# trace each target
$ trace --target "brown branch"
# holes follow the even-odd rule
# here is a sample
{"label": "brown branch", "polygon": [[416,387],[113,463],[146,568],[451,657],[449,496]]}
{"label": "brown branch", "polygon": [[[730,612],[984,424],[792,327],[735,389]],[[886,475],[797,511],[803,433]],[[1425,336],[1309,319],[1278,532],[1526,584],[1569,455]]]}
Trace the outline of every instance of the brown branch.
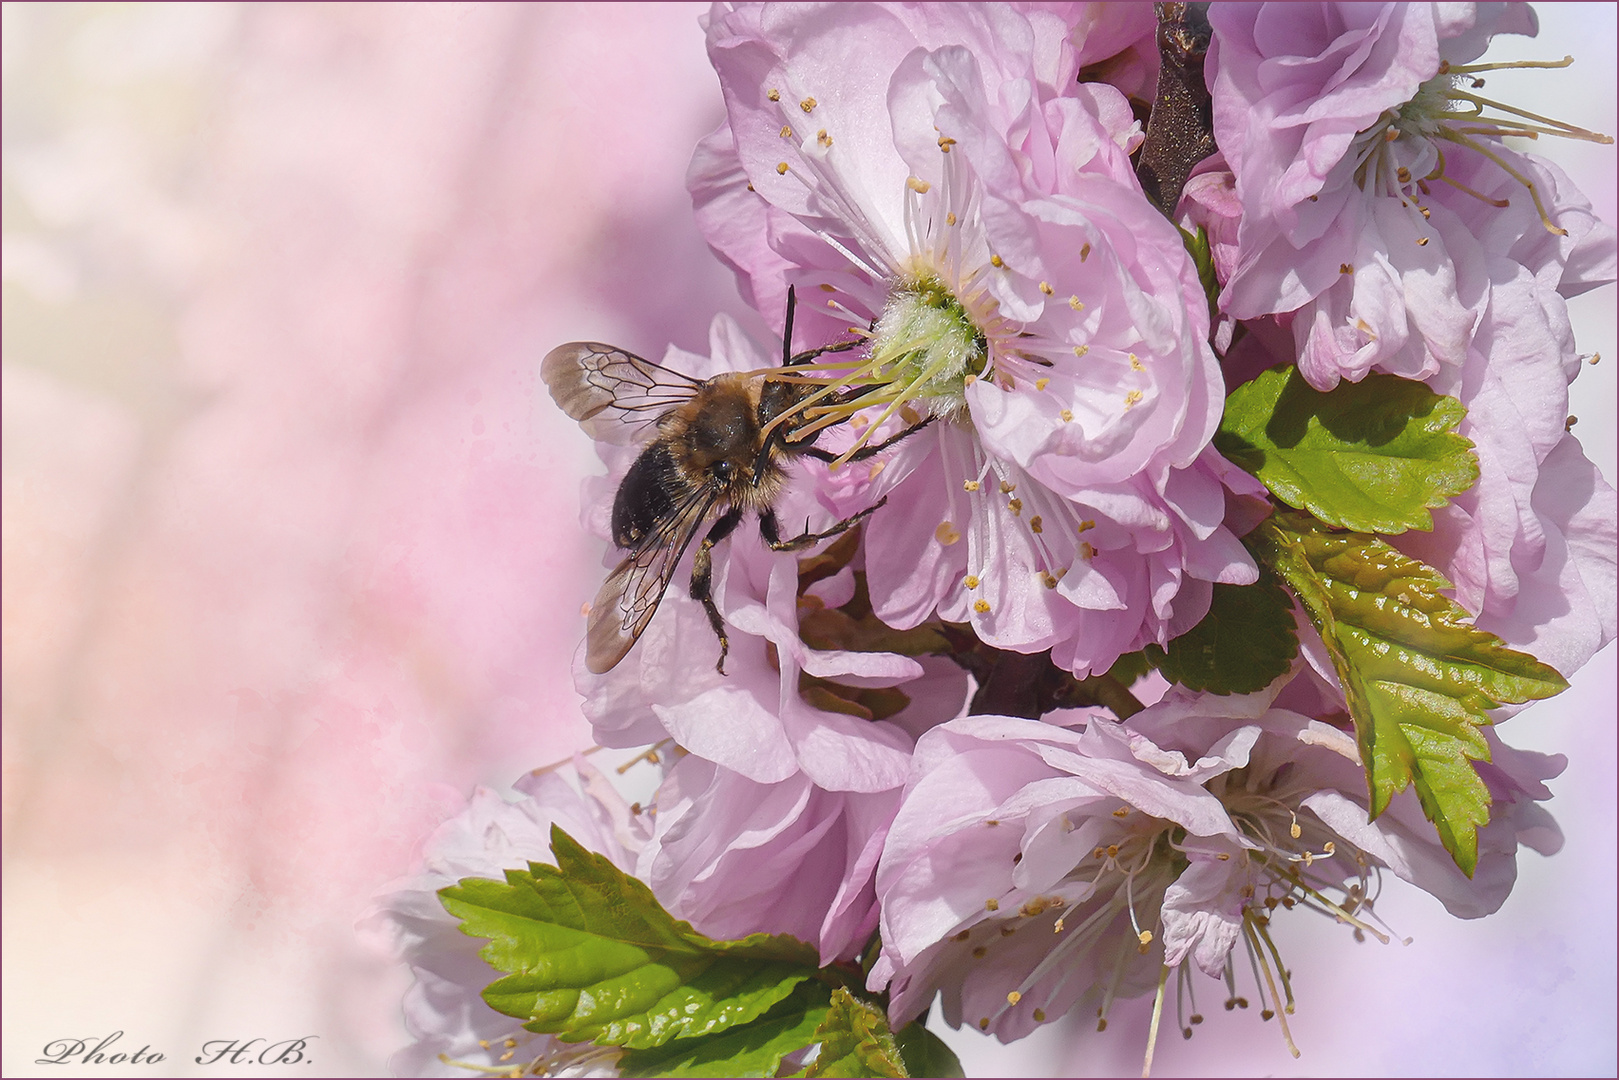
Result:
{"label": "brown branch", "polygon": [[1160,21],[1157,34],[1161,63],[1156,93],[1136,171],[1146,196],[1171,220],[1182,190],[1194,166],[1217,150],[1212,130],[1212,101],[1204,76],[1204,59],[1212,36],[1207,17],[1208,3],[1155,3]]}
{"label": "brown branch", "polygon": [[938,629],[950,646],[945,654],[975,677],[979,686],[968,709],[970,715],[1001,715],[1037,719],[1054,709],[1100,706],[1110,709],[1121,721],[1145,708],[1123,683],[1105,674],[1079,679],[1054,664],[1049,651],[1027,654],[994,648],[979,641],[969,627],[940,623]]}

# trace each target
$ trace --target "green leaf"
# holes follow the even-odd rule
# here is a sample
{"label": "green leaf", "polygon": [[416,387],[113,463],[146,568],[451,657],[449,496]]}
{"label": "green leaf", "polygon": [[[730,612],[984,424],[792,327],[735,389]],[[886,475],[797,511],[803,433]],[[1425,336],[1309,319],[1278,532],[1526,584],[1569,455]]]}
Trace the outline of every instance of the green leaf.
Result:
{"label": "green leaf", "polygon": [[819,1053],[804,1075],[810,1077],[908,1077],[900,1049],[889,1029],[883,1011],[859,1000],[840,986],[833,992],[829,1012],[815,1035],[821,1044]]}
{"label": "green leaf", "polygon": [[1477,828],[1489,821],[1490,796],[1471,762],[1490,759],[1481,731],[1491,707],[1551,697],[1568,686],[1557,671],[1472,625],[1466,611],[1439,592],[1451,586],[1437,571],[1367,534],[1334,532],[1303,514],[1282,512],[1264,523],[1248,538],[1260,558],[1278,572],[1299,597],[1331,655],[1353,717],[1368,780],[1373,819],[1383,812],[1393,796],[1414,782],[1422,808],[1460,868],[1471,877],[1477,861]]}
{"label": "green leaf", "polygon": [[810,981],[797,986],[792,995],[761,1018],[707,1037],[679,1038],[653,1049],[628,1051],[619,1061],[618,1072],[624,1077],[775,1077],[783,1058],[818,1041],[817,1030],[827,1017],[831,990],[825,983]]}
{"label": "green leaf", "polygon": [[1387,534],[1432,529],[1431,508],[1443,506],[1477,482],[1478,466],[1471,442],[1454,431],[1466,410],[1456,399],[1436,394],[1423,383],[1375,373],[1357,383],[1343,382],[1326,394],[1311,388],[1292,364],[1265,371],[1230,394],[1214,445],[1230,460],[1262,481],[1279,499],[1336,527]]}
{"label": "green leaf", "polygon": [[714,942],[666,913],[645,885],[619,870],[607,859],[586,850],[554,826],[551,839],[557,867],[531,863],[528,871],[507,870],[505,882],[469,878],[438,893],[446,909],[462,921],[462,932],[490,940],[480,953],[495,969],[511,973],[486,987],[482,997],[495,1010],[522,1019],[526,1028],[566,1039],[645,1050],[676,1038],[713,1034],[759,1018],[817,972],[817,951],[794,938],[761,934],[730,942]]}
{"label": "green leaf", "polygon": [[908,1025],[895,1034],[906,1071],[911,1077],[948,1078],[961,1078],[965,1076],[961,1063],[949,1046],[919,1020]]}
{"label": "green leaf", "polygon": [[1191,257],[1207,300],[1211,326],[1218,321],[1218,297],[1221,290],[1213,260],[1211,246],[1206,230],[1200,224],[1194,233],[1178,226],[1185,247]]}
{"label": "green leaf", "polygon": [[1291,599],[1272,573],[1262,569],[1259,581],[1252,585],[1214,584],[1210,612],[1188,632],[1170,641],[1167,650],[1156,645],[1147,645],[1145,655],[1170,680],[1194,690],[1223,695],[1252,693],[1262,689],[1287,671],[1298,649]]}

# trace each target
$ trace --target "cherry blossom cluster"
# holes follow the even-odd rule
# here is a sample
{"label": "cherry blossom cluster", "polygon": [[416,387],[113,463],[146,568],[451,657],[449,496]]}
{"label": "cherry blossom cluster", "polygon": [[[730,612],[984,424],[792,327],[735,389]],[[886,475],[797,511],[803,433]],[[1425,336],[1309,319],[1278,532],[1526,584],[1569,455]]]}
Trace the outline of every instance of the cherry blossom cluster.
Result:
{"label": "cherry blossom cluster", "polygon": [[[1526,4],[1212,4],[1205,68],[1217,151],[1199,161],[1176,207],[1155,206],[1136,175],[1161,56],[1152,5],[1064,4],[716,4],[704,24],[727,119],[698,145],[688,178],[698,224],[761,317],[783,330],[790,288],[797,302],[790,352],[856,341],[803,369],[830,391],[799,415],[834,462],[797,458],[777,516],[816,531],[876,506],[859,528],[808,551],[772,551],[750,518],[714,549],[712,594],[730,642],[723,674],[707,616],[678,573],[635,648],[605,675],[575,667],[584,710],[602,747],[658,747],[662,780],[649,804],[630,807],[582,763],[583,798],[554,774],[528,782],[516,804],[485,793],[439,837],[430,874],[389,901],[418,981],[408,1012],[418,1042],[400,1068],[457,1075],[433,1055],[499,1068],[500,1039],[518,1026],[476,1000],[491,974],[430,893],[459,877],[548,858],[541,824],[554,820],[649,885],[665,908],[715,939],[785,932],[817,946],[823,964],[863,962],[896,1030],[939,1001],[945,1021],[1015,1040],[1077,1008],[1104,1017],[1115,1000],[1222,981],[1257,957],[1259,999],[1280,1014],[1293,997],[1269,924],[1298,906],[1330,915],[1361,935],[1387,937],[1373,904],[1385,875],[1429,892],[1462,919],[1495,912],[1513,887],[1519,845],[1555,853],[1562,837],[1543,804],[1564,759],[1512,749],[1488,727],[1489,760],[1474,763],[1494,802],[1471,877],[1459,870],[1410,789],[1376,815],[1341,680],[1309,621],[1298,616],[1299,658],[1263,691],[1223,695],[1145,680],[1127,709],[1088,702],[1035,715],[997,713],[991,686],[940,642],[1035,656],[1076,682],[1106,678],[1123,656],[1170,643],[1205,618],[1215,585],[1250,585],[1260,572],[1242,538],[1270,511],[1265,487],[1214,449],[1226,395],[1267,368],[1291,364],[1318,391],[1386,372],[1461,401],[1479,480],[1392,544],[1443,573],[1477,626],[1569,675],[1616,636],[1615,495],[1566,427],[1569,385],[1581,369],[1565,299],[1615,279],[1615,234],[1554,164],[1503,139],[1571,132],[1482,95],[1483,57],[1537,26]],[[697,379],[772,368],[783,351],[718,318],[707,357],[671,350],[660,362]],[[606,540],[614,492],[638,448],[601,440],[607,476],[587,482],[586,527]],[[556,1068],[612,1069],[612,1056],[571,1051]],[[1215,280],[1201,276],[1186,237],[1206,233]],[[910,430],[874,457],[858,452]]]}

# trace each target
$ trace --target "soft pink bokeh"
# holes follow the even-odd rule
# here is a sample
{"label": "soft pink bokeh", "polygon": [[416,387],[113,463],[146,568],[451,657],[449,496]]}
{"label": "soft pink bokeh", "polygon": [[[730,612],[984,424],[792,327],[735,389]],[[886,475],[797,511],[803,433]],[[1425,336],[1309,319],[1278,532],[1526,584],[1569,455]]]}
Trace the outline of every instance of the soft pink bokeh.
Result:
{"label": "soft pink bokeh", "polygon": [[[159,1048],[176,1075],[285,1075],[288,1066],[209,1068],[192,1062],[206,1040],[309,1036],[318,1072],[373,1076],[404,1038],[397,1009],[405,978],[353,930],[374,891],[411,868],[415,844],[479,782],[500,785],[589,741],[567,668],[600,574],[597,544],[578,527],[578,479],[595,468],[587,440],[536,389],[537,358],[560,340],[597,337],[657,356],[667,342],[702,349],[715,310],[747,316],[726,273],[698,240],[682,180],[692,146],[721,116],[695,6],[5,6],[4,11],[4,1063],[8,1077],[63,1072],[32,1063],[48,1040],[125,1032],[118,1049]],[[1214,1015],[1195,1041],[1160,1046],[1161,1072],[1600,1072],[1614,1069],[1613,649],[1607,650],[1564,698],[1512,720],[1506,738],[1575,758],[1553,790],[1571,843],[1555,860],[1527,856],[1520,890],[1493,921],[1458,925],[1410,894],[1386,902],[1414,946],[1356,947],[1327,925],[1293,933],[1304,1059],[1286,1059],[1271,1027]],[[1554,115],[1613,132],[1613,7],[1543,12],[1548,30],[1522,56],[1578,55],[1576,72],[1531,80]],[[1007,1058],[971,1034],[953,1035],[972,1072],[1135,1072],[1146,1018],[1138,1007],[1097,1037],[1082,1023],[1052,1026]],[[1577,301],[1582,348],[1611,356],[1574,386],[1588,453],[1613,478],[1613,291]],[[1615,214],[1611,148],[1571,168],[1605,217]]]}

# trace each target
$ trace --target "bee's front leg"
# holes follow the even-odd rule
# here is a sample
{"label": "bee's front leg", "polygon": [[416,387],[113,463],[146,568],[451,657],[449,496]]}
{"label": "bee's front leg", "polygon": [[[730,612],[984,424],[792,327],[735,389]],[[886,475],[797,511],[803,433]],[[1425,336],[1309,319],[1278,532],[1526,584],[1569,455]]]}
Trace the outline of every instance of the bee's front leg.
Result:
{"label": "bee's front leg", "polygon": [[876,503],[820,532],[810,533],[806,521],[806,531],[798,536],[787,540],[781,540],[779,533],[779,523],[773,510],[768,510],[760,515],[760,533],[772,551],[794,551],[806,548],[820,541],[839,535],[860,522],[887,503],[887,495]]}
{"label": "bee's front leg", "polygon": [[702,541],[694,555],[689,594],[701,602],[720,644],[720,655],[715,669],[723,675],[729,644],[722,619],[712,597],[712,548],[731,533],[741,521],[742,509],[733,506],[716,521]]}

